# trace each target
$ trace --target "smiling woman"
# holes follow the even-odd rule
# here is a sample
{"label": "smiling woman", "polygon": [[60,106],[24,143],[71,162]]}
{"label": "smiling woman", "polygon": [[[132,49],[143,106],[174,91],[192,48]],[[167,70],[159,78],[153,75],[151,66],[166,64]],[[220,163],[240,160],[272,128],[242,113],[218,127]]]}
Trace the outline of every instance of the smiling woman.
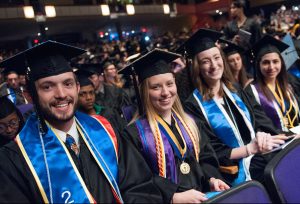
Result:
{"label": "smiling woman", "polygon": [[194,58],[193,62],[192,73],[193,81],[196,88],[187,100],[185,104],[186,110],[203,123],[206,127],[206,134],[209,135],[210,141],[217,154],[219,161],[222,166],[224,176],[233,186],[254,178],[263,182],[263,170],[269,158],[264,157],[258,154],[275,148],[278,144],[283,143],[287,136],[271,136],[271,134],[277,135],[280,131],[275,128],[269,118],[257,106],[257,102],[250,102],[243,90],[238,86],[234,86],[230,71],[221,51],[216,45],[216,42],[222,35],[212,30],[204,29],[199,29],[192,37],[185,42],[185,46],[190,55]]}
{"label": "smiling woman", "polygon": [[179,55],[158,49],[154,50],[142,56],[130,64],[121,71],[124,74],[132,74],[132,67],[138,76],[140,87],[141,102],[144,112],[139,112],[133,119],[125,131],[125,136],[131,140],[141,152],[148,163],[155,177],[156,182],[164,196],[164,202],[168,203],[172,202],[177,203],[201,202],[207,200],[206,195],[202,192],[213,191],[220,191],[230,188],[222,181],[213,177],[220,178],[217,161],[212,150],[211,146],[207,143],[207,139],[204,134],[200,134],[200,125],[184,112],[180,101],[177,92],[174,75],[171,71],[170,62],[180,57]]}
{"label": "smiling woman", "polygon": [[251,48],[256,55],[255,56],[256,82],[246,88],[247,93],[259,103],[266,114],[272,121],[275,126],[281,130],[286,131],[299,125],[300,120],[298,98],[288,81],[286,67],[280,52],[284,51],[288,46],[288,45],[270,36],[266,35]]}

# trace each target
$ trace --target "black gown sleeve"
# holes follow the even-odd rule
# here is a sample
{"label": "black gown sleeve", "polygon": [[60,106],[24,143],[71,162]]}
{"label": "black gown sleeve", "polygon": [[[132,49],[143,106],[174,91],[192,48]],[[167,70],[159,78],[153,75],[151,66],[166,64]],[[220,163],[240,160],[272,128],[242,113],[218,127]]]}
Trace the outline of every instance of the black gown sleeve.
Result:
{"label": "black gown sleeve", "polygon": [[22,156],[20,158],[17,148],[17,146],[13,141],[0,149],[0,184],[1,188],[0,193],[0,203],[42,203],[43,201],[35,181],[34,181],[31,173],[28,168],[25,168],[25,161]]}
{"label": "black gown sleeve", "polygon": [[130,142],[127,138],[123,137],[119,137],[118,143],[119,147],[119,186],[123,199],[125,203],[163,203],[161,191],[157,187],[153,178],[152,173],[147,164],[141,155],[137,150]]}
{"label": "black gown sleeve", "polygon": [[[175,192],[176,193],[178,189],[179,188],[177,184],[174,183],[167,179],[161,177],[152,173],[154,182],[159,189],[162,194],[164,203],[170,203]],[[127,140],[131,142],[138,152],[139,150],[139,154],[143,155],[143,147],[141,142],[139,138],[138,131],[134,124],[131,124],[123,131],[123,135],[122,136]],[[144,168],[149,169],[148,163],[147,166],[141,166]]]}

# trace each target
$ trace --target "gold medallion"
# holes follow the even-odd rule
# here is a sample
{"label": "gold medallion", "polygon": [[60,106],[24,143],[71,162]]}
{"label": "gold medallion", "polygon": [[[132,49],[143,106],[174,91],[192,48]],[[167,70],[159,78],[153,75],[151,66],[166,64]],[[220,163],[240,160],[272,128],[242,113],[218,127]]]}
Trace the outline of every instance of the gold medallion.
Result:
{"label": "gold medallion", "polygon": [[188,163],[184,162],[182,162],[182,164],[180,166],[180,170],[182,173],[183,174],[189,174],[190,170],[190,165]]}

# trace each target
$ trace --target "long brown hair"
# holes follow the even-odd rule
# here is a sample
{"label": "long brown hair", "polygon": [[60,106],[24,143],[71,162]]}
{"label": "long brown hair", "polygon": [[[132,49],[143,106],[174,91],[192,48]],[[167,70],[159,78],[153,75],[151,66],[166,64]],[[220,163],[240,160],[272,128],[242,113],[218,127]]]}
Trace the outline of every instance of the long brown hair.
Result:
{"label": "long brown hair", "polygon": [[242,66],[238,74],[238,80],[237,82],[241,85],[243,89],[248,85],[251,78],[249,78],[246,71],[244,56],[242,56],[242,54],[238,52],[233,52],[235,53],[230,53],[226,55],[226,60],[227,58],[226,62],[230,68],[231,73],[233,77],[233,72],[230,66],[228,61],[229,57],[230,56],[234,54],[239,54],[240,58],[241,58]]}
{"label": "long brown hair", "polygon": [[[282,91],[283,96],[285,100],[289,100],[289,95],[287,94],[291,94],[291,90],[289,86],[287,78],[287,74],[286,67],[284,61],[282,57],[278,52],[273,52],[278,54],[281,61],[281,69],[279,73],[276,78],[276,80],[279,86]],[[267,98],[270,100],[274,99],[273,98],[273,96],[266,83],[265,82],[265,78],[261,72],[260,65],[260,61],[261,61],[263,56],[269,53],[265,53],[258,56],[258,57],[255,65],[257,77],[256,78],[257,84],[258,82],[259,87]]]}
{"label": "long brown hair", "polygon": [[[192,70],[191,75],[194,86],[196,87],[203,97],[204,100],[209,100],[213,98],[214,96],[210,88],[203,77],[202,76],[200,72],[200,65],[198,60],[197,55],[195,55],[193,61]],[[224,60],[225,56],[223,52],[218,48],[220,52],[223,62],[224,70],[222,75],[221,82],[223,82],[229,90],[234,91],[236,91],[232,83],[233,79],[227,60]],[[222,87],[220,87],[219,94],[221,96],[225,95],[224,94]]]}

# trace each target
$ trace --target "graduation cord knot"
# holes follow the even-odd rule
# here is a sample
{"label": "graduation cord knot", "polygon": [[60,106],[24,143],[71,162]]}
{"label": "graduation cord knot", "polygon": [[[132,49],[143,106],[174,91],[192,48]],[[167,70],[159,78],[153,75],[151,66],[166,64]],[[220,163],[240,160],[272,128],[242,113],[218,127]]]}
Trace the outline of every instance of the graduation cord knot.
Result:
{"label": "graduation cord knot", "polygon": [[79,150],[78,146],[75,141],[75,140],[71,135],[67,134],[66,135],[66,145],[71,148],[71,150],[77,155],[75,156],[79,156]]}

